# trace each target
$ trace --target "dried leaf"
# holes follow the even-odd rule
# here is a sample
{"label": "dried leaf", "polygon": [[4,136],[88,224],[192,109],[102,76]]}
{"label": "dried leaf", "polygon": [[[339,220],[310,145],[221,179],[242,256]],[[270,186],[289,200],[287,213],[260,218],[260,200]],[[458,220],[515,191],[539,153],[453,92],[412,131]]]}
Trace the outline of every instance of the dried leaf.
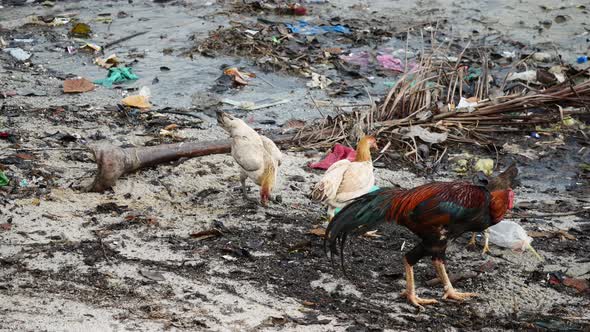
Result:
{"label": "dried leaf", "polygon": [[169,131],[174,130],[178,128],[178,125],[176,124],[169,124],[171,125],[166,125],[168,126],[164,127],[164,130]]}
{"label": "dried leaf", "polygon": [[94,63],[104,68],[108,69],[119,64],[120,62],[118,58],[117,58],[115,54],[113,54],[108,57],[103,59],[104,58],[97,57],[94,61]]}
{"label": "dried leaf", "polygon": [[72,36],[82,38],[89,38],[92,31],[89,25],[84,23],[78,23],[72,28],[71,32]]}
{"label": "dried leaf", "polygon": [[143,109],[147,109],[151,108],[151,106],[146,96],[138,95],[134,95],[132,96],[125,97],[122,101],[123,105]]}
{"label": "dried leaf", "polygon": [[310,234],[315,235],[321,237],[325,237],[326,230],[323,228],[319,227],[317,228],[311,229],[309,232]]}
{"label": "dried leaf", "polygon": [[94,90],[95,87],[93,83],[88,80],[84,78],[81,78],[77,79],[66,79],[64,82],[63,89],[64,93],[81,93],[90,91]]}
{"label": "dried leaf", "polygon": [[584,279],[566,278],[565,278],[563,282],[564,285],[570,287],[574,288],[580,292],[588,291],[589,285],[588,281]]}

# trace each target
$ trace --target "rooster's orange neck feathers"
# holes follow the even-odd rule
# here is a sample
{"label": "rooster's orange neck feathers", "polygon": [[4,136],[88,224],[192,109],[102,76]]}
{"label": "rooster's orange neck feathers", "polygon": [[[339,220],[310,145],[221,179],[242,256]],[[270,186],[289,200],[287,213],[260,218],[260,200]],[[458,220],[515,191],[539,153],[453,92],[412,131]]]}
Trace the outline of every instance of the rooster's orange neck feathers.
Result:
{"label": "rooster's orange neck feathers", "polygon": [[355,160],[356,162],[360,162],[371,161],[371,155],[370,151],[371,145],[371,141],[375,139],[374,138],[370,136],[364,136],[359,142],[357,146],[356,152],[356,156]]}
{"label": "rooster's orange neck feathers", "polygon": [[492,218],[494,223],[501,221],[508,210],[512,208],[514,204],[514,195],[513,190],[509,189],[507,190],[495,191],[491,193],[490,214]]}

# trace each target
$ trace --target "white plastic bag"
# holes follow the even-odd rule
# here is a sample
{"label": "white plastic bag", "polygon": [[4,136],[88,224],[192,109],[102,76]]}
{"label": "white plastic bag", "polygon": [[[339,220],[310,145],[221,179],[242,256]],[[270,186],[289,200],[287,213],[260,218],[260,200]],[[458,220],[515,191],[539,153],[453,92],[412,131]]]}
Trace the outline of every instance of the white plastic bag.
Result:
{"label": "white plastic bag", "polygon": [[488,228],[489,241],[499,246],[515,250],[523,251],[528,249],[540,260],[544,260],[534,249],[531,245],[533,239],[527,235],[526,231],[516,222],[506,220]]}

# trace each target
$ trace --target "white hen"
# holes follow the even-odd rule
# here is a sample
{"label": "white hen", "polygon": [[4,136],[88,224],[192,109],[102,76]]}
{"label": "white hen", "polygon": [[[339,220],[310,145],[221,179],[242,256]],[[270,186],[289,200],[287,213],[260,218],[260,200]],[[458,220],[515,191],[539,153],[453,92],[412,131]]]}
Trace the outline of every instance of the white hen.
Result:
{"label": "white hen", "polygon": [[218,123],[230,136],[232,140],[231,145],[231,153],[233,157],[240,166],[240,180],[244,197],[248,199],[246,191],[246,179],[249,178],[254,182],[261,187],[260,194],[262,204],[267,205],[278,174],[278,168],[281,162],[282,154],[273,141],[266,137],[257,133],[243,121],[219,110],[217,116]]}
{"label": "white hen", "polygon": [[328,216],[330,220],[334,217],[336,208],[342,208],[351,200],[367,193],[373,187],[375,180],[373,172],[373,166],[371,158],[370,149],[377,147],[375,138],[371,136],[365,136],[358,142],[355,161],[353,162],[347,159],[341,160],[335,163],[330,166],[321,180],[315,186],[311,194],[312,199],[326,203],[328,206]]}

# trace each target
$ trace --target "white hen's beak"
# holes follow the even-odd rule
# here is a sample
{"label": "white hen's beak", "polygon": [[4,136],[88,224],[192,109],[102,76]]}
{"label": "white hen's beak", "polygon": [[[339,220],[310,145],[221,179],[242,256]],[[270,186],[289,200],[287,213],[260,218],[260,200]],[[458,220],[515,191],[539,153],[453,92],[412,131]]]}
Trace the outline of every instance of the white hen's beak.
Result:
{"label": "white hen's beak", "polygon": [[219,125],[225,128],[228,126],[230,121],[234,118],[230,115],[222,111],[218,111],[216,112],[217,116],[217,121]]}

